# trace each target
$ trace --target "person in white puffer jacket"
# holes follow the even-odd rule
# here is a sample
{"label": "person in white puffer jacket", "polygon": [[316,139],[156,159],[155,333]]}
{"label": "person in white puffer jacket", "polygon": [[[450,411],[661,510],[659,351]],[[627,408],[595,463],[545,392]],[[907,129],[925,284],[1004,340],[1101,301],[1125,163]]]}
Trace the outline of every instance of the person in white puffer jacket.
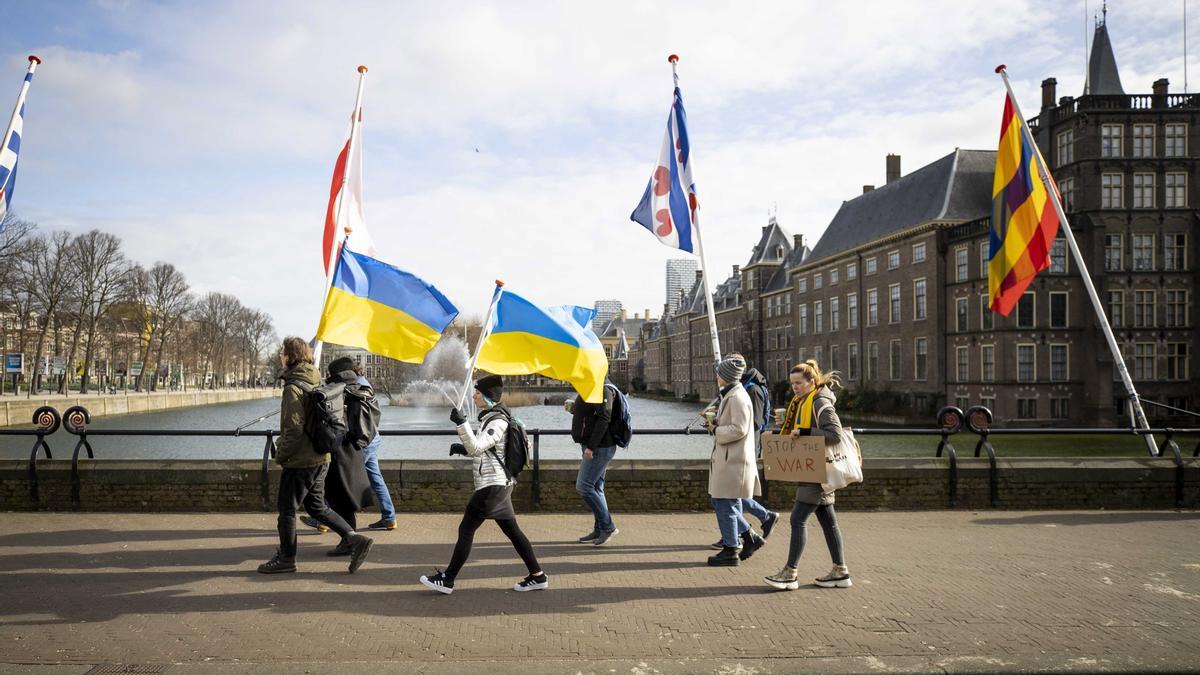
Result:
{"label": "person in white puffer jacket", "polygon": [[435,571],[434,576],[420,576],[420,582],[433,590],[446,594],[453,593],[455,579],[469,556],[475,533],[486,520],[494,520],[511,542],[527,567],[529,575],[512,587],[517,591],[541,590],[548,587],[548,578],[541,569],[528,539],[518,526],[511,500],[515,479],[509,476],[504,464],[505,444],[511,413],[500,401],[503,393],[501,376],[489,375],[476,382],[473,400],[479,410],[480,431],[475,434],[462,411],[451,410],[450,419],[456,425],[461,444],[452,445],[451,454],[463,454],[472,458],[472,474],[475,490],[467,505],[458,529],[458,537],[451,560],[445,571]]}

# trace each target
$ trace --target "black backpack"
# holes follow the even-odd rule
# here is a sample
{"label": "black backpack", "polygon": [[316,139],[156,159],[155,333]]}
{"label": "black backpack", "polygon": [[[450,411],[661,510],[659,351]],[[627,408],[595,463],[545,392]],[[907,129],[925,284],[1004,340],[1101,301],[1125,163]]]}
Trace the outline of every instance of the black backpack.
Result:
{"label": "black backpack", "polygon": [[510,480],[515,479],[525,468],[528,462],[529,454],[529,439],[523,423],[506,411],[499,411],[500,415],[504,417],[508,423],[505,438],[505,455],[502,462],[493,447],[489,451],[503,467],[506,475]]}
{"label": "black backpack", "polygon": [[305,382],[297,380],[289,380],[288,384],[294,384],[304,393],[305,403],[305,433],[312,443],[317,454],[334,453],[340,450],[348,431],[344,402],[345,384],[340,382],[324,384],[315,387]]}
{"label": "black backpack", "polygon": [[609,431],[618,447],[628,448],[632,435],[632,422],[627,397],[621,390],[614,385],[605,385],[612,388],[614,392],[613,403],[613,411],[611,415]]}

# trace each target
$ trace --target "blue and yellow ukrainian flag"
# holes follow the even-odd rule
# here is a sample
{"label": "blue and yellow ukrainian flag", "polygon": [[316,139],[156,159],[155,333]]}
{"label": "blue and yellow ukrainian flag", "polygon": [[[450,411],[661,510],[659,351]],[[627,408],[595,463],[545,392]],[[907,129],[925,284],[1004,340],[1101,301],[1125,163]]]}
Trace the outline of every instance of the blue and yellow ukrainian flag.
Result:
{"label": "blue and yellow ukrainian flag", "polygon": [[437,289],[415,276],[371,257],[351,251],[343,245],[316,337],[323,341],[362,348],[376,354],[407,362],[420,363],[427,352],[435,346],[445,328],[458,314],[457,308]]}
{"label": "blue and yellow ukrainian flag", "polygon": [[539,374],[570,383],[585,401],[595,403],[603,402],[603,390],[608,364],[602,345],[590,326],[595,310],[570,305],[542,308],[507,290],[502,293],[494,314],[490,333],[485,340],[478,355],[477,368],[498,375]]}

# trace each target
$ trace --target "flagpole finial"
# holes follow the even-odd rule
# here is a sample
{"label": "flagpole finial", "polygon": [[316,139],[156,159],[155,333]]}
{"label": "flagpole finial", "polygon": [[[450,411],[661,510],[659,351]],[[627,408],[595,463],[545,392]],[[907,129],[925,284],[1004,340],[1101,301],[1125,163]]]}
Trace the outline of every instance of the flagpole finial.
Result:
{"label": "flagpole finial", "polygon": [[503,281],[498,279],[494,281],[498,287],[502,287],[505,285]]}
{"label": "flagpole finial", "polygon": [[353,228],[348,226],[343,228],[344,232],[348,235],[352,233],[353,232]]}
{"label": "flagpole finial", "polygon": [[364,73],[368,72],[368,70],[367,66],[363,65],[359,65],[357,69],[358,73]]}
{"label": "flagpole finial", "polygon": [[1006,65],[1004,64],[999,64],[995,69],[996,74],[1000,74],[1006,71]]}
{"label": "flagpole finial", "polygon": [[40,65],[42,61],[39,56],[34,55],[30,55],[29,54],[28,59],[31,63],[36,63]]}
{"label": "flagpole finial", "polygon": [[679,56],[675,54],[670,54],[667,59],[669,63],[676,64],[679,60]]}

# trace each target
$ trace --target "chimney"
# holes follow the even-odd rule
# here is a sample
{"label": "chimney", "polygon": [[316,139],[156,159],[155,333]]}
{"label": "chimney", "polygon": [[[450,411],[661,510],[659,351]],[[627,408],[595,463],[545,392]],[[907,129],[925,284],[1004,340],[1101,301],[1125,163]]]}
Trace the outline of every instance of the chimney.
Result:
{"label": "chimney", "polygon": [[1042,94],[1042,109],[1052,108],[1055,104],[1056,92],[1056,86],[1057,82],[1055,78],[1047,78],[1041,82]]}
{"label": "chimney", "polygon": [[794,246],[795,249],[802,249],[804,245],[804,234],[793,234]]}
{"label": "chimney", "polygon": [[1167,78],[1160,78],[1154,82],[1152,86],[1153,96],[1152,107],[1158,108],[1161,107],[1166,107],[1166,101],[1168,93],[1169,82]]}
{"label": "chimney", "polygon": [[733,275],[738,275],[740,272],[740,265],[736,264],[735,263],[732,267],[732,271]]}
{"label": "chimney", "polygon": [[889,184],[901,177],[901,156],[896,154],[888,154],[886,157],[886,183]]}
{"label": "chimney", "polygon": [[862,194],[866,194],[874,190],[876,186],[872,185],[863,185],[862,188]]}
{"label": "chimney", "polygon": [[650,310],[647,307],[644,311],[644,316],[646,320],[650,320],[651,318]]}
{"label": "chimney", "polygon": [[696,270],[695,279],[697,281],[701,281],[703,277],[703,271],[701,270]]}
{"label": "chimney", "polygon": [[626,321],[627,319],[627,311],[623,307],[620,312],[620,320],[622,321]]}
{"label": "chimney", "polygon": [[634,319],[635,321],[640,319],[641,317],[639,313],[635,312],[634,317]]}

